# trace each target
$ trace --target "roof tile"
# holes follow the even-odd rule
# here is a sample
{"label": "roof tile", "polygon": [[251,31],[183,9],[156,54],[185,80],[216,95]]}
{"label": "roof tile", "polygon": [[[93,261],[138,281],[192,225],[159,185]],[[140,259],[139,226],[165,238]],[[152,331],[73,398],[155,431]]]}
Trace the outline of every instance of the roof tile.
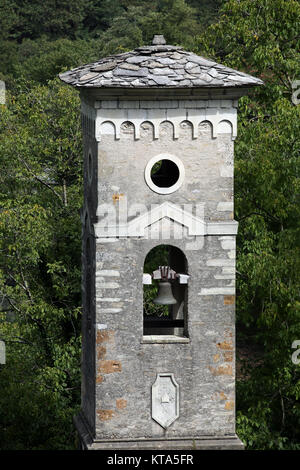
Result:
{"label": "roof tile", "polygon": [[163,38],[159,37],[158,44],[139,47],[132,51],[107,57],[96,62],[75,68],[59,75],[61,80],[75,87],[96,87],[137,88],[168,87],[176,88],[185,87],[240,87],[262,85],[263,81],[245,73],[237,71],[191,52],[184,51],[181,47],[163,44]]}

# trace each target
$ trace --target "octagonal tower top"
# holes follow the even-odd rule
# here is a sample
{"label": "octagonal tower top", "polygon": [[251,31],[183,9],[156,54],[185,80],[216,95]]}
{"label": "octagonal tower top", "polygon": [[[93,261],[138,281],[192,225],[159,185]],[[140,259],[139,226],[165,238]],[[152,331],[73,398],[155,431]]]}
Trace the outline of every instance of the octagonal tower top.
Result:
{"label": "octagonal tower top", "polygon": [[163,35],[154,35],[152,45],[138,47],[132,51],[103,58],[96,62],[78,67],[59,75],[60,79],[68,84],[80,88],[122,88],[131,89],[135,88],[146,89],[180,89],[189,88],[240,89],[239,95],[244,95],[246,88],[263,84],[262,80],[245,73],[232,69],[206,58],[197,55],[192,52],[185,51],[182,47],[167,45]]}

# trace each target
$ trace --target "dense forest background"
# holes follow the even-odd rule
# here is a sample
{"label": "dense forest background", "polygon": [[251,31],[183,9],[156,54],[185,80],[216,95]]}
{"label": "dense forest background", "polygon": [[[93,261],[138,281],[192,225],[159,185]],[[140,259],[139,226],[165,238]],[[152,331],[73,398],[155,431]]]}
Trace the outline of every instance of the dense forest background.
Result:
{"label": "dense forest background", "polygon": [[0,0],[0,79],[6,83],[6,104],[0,104],[0,293],[0,337],[6,344],[6,365],[0,365],[0,449],[72,449],[77,447],[72,418],[80,405],[81,294],[80,289],[81,267],[82,148],[78,92],[60,83],[57,73],[111,54],[129,50],[144,44],[150,44],[154,34],[164,34],[168,43],[181,45],[186,49],[262,78],[266,84],[239,101],[239,126],[235,149],[235,217],[239,222],[237,261],[237,338],[239,367],[237,387],[237,433],[249,449],[300,449],[300,365],[292,345],[300,336],[299,286],[300,270],[299,241],[299,216],[300,92],[300,52],[300,3],[296,0],[79,0]]}

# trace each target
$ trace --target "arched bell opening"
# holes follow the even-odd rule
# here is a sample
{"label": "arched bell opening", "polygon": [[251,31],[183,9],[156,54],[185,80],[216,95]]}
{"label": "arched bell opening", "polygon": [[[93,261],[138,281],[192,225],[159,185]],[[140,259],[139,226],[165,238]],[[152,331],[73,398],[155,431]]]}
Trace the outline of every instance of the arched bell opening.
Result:
{"label": "arched bell opening", "polygon": [[188,270],[187,261],[185,255],[179,248],[169,245],[160,245],[155,247],[147,254],[144,264],[144,277],[143,281],[144,285],[143,300],[143,333],[145,336],[152,335],[170,335],[182,337],[188,337],[187,322]]}

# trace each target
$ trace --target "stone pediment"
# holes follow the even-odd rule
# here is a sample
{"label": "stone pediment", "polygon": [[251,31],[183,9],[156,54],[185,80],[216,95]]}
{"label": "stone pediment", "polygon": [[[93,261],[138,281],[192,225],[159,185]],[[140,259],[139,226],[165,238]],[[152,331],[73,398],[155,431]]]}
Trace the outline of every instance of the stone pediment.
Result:
{"label": "stone pediment", "polygon": [[163,219],[168,219],[182,225],[187,229],[188,236],[203,236],[213,234],[236,234],[238,225],[236,221],[225,221],[209,223],[191,213],[190,211],[184,209],[180,206],[169,202],[165,202],[125,223],[117,225],[108,223],[103,219],[94,225],[96,238],[119,237],[144,237],[147,229]]}

